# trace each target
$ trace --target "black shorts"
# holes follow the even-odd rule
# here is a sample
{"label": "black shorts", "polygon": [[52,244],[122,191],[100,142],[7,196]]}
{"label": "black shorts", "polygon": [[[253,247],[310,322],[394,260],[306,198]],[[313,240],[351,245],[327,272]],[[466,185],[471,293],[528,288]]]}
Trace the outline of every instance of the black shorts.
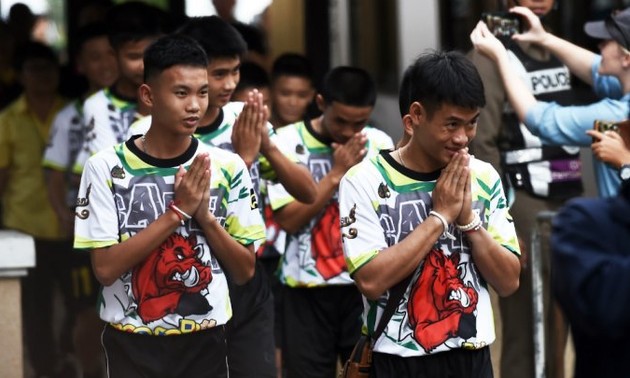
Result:
{"label": "black shorts", "polygon": [[233,317],[227,325],[228,361],[231,378],[261,377],[276,378],[274,330],[274,302],[267,276],[261,264],[257,260],[254,277],[244,285],[235,285],[229,281],[230,297],[232,303]]}
{"label": "black shorts", "polygon": [[261,258],[260,261],[268,277],[269,283],[274,301],[274,335],[276,348],[281,348],[281,343],[283,338],[282,335],[284,323],[282,316],[282,298],[283,286],[278,277],[277,272],[280,260],[280,256],[275,257],[269,257]]}
{"label": "black shorts", "polygon": [[354,285],[332,285],[326,287],[304,288],[292,288],[284,286],[283,298],[285,327],[284,332],[283,355],[284,364],[288,378],[335,377],[338,357],[343,361],[347,360],[361,333],[362,296]]}
{"label": "black shorts", "polygon": [[489,347],[485,347],[478,350],[454,349],[450,351],[437,353],[432,355],[417,357],[404,357],[388,354],[374,352],[372,358],[372,370],[370,374],[370,378],[409,377],[422,378],[445,377],[472,378],[493,378],[493,373]]}
{"label": "black shorts", "polygon": [[166,378],[193,377],[227,377],[227,365],[225,333],[225,326],[219,326],[206,330],[186,334],[167,336],[156,336],[130,333],[117,330],[110,325],[106,325],[102,335],[102,341],[106,359],[107,376],[113,378],[157,377]]}

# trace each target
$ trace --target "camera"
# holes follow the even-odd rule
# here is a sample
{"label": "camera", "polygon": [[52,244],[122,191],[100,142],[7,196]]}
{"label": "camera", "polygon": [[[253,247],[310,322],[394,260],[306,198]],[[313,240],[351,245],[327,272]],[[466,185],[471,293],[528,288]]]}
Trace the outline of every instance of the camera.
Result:
{"label": "camera", "polygon": [[630,120],[616,121],[611,121],[595,120],[594,123],[593,129],[599,132],[604,133],[607,131],[613,131],[620,134],[626,146],[630,148]]}
{"label": "camera", "polygon": [[506,12],[490,12],[482,14],[482,19],[486,24],[491,32],[497,37],[510,37],[515,34],[522,32],[522,23],[521,18],[518,14]]}

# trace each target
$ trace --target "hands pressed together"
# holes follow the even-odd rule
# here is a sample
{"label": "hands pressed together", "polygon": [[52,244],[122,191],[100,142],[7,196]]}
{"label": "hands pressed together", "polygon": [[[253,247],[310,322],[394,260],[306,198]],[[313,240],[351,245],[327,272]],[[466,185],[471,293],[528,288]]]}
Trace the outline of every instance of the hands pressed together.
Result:
{"label": "hands pressed together", "polygon": [[234,123],[231,138],[234,150],[245,162],[248,167],[256,160],[260,151],[268,149],[271,143],[269,139],[267,127],[267,122],[269,118],[269,110],[267,106],[263,104],[263,95],[255,89],[248,93],[248,97],[241,112]]}
{"label": "hands pressed together", "polygon": [[353,166],[360,162],[364,158],[367,153],[366,142],[367,144],[367,135],[363,132],[358,132],[344,144],[332,143],[333,153],[333,166],[331,171],[336,171],[343,175]]}
{"label": "hands pressed together", "polygon": [[174,197],[178,204],[177,206],[184,212],[190,215],[201,224],[216,220],[209,210],[210,182],[210,158],[208,153],[201,153],[195,157],[188,170],[180,166],[175,176],[175,193]]}
{"label": "hands pressed together", "polygon": [[460,225],[464,225],[473,221],[474,217],[472,210],[471,179],[469,164],[471,157],[466,148],[459,151],[454,155],[446,167],[442,170],[432,194],[433,210],[444,216],[448,223],[455,223]]}

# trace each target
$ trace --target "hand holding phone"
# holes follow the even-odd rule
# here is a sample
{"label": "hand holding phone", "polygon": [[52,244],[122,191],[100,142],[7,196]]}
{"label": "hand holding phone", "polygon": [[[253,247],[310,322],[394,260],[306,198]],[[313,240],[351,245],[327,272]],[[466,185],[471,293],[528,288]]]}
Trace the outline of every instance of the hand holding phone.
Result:
{"label": "hand holding phone", "polygon": [[491,32],[498,38],[510,37],[515,34],[522,33],[522,25],[521,16],[517,14],[508,12],[487,12],[482,14],[481,18],[486,24]]}

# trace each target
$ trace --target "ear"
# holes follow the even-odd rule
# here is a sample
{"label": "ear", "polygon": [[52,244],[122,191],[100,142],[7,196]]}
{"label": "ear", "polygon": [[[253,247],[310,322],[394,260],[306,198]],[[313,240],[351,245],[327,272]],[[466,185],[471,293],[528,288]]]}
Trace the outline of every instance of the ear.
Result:
{"label": "ear", "polygon": [[152,94],[151,87],[145,83],[139,87],[139,100],[147,106],[150,107],[154,106],[153,105]]}
{"label": "ear", "polygon": [[625,69],[626,68],[630,67],[630,53],[626,52],[628,51],[623,51],[625,52],[622,55],[622,65]]}
{"label": "ear", "polygon": [[426,119],[426,111],[420,102],[416,101],[410,105],[408,115],[410,118],[412,123],[415,124],[419,124]]}
{"label": "ear", "polygon": [[316,104],[318,108],[322,113],[325,111],[326,105],[325,101],[322,95],[321,94],[317,94],[315,98]]}

